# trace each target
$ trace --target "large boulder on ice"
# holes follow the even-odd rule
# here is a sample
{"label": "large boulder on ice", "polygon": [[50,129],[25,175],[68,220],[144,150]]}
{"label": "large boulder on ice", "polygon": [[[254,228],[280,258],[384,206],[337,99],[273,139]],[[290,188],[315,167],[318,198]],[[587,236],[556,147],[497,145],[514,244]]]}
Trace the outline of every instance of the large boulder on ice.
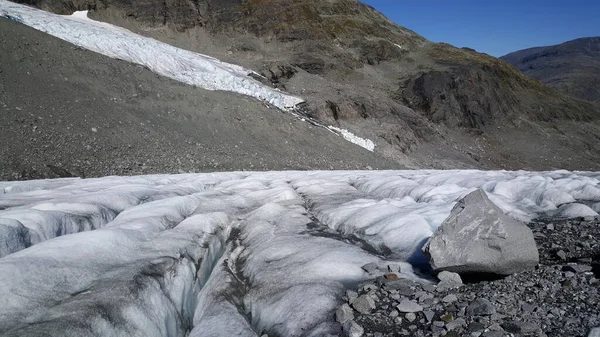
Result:
{"label": "large boulder on ice", "polygon": [[449,271],[461,274],[486,274],[507,275],[523,271],[534,267],[539,261],[539,256],[532,232],[526,225],[504,214],[502,210],[491,201],[483,190],[479,189],[461,199],[423,248],[424,254],[429,257],[432,268],[436,271]]}

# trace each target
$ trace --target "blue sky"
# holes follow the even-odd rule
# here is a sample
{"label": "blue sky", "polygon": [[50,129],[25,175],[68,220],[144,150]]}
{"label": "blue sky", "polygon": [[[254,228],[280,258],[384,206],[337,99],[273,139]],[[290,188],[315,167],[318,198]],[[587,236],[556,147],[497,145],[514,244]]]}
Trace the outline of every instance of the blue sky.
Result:
{"label": "blue sky", "polygon": [[506,0],[500,1],[484,0],[361,0],[377,9],[398,24],[414,31],[432,41],[449,43],[458,47],[469,47],[494,56],[501,56],[510,52],[531,47],[557,44],[580,37],[600,36],[600,0]]}

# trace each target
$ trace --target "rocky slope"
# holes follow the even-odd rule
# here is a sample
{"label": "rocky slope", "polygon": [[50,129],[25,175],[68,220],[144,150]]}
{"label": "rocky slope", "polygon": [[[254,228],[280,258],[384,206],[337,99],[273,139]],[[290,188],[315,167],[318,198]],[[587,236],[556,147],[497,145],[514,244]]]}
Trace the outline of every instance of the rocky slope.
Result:
{"label": "rocky slope", "polygon": [[572,96],[592,101],[600,101],[600,36],[573,40],[558,45],[532,48],[518,51],[506,55],[500,58],[515,66],[525,74],[546,84],[559,91]]}
{"label": "rocky slope", "polygon": [[538,169],[598,169],[600,165],[596,159],[600,152],[598,141],[600,112],[597,105],[561,95],[522,74],[515,68],[500,60],[465,49],[458,49],[446,44],[434,44],[415,33],[392,23],[372,8],[354,0],[321,1],[313,0],[233,0],[165,1],[27,0],[22,2],[59,13],[69,13],[75,10],[91,9],[93,18],[117,24],[145,35],[254,69],[265,76],[264,81],[307,99],[307,113],[321,121],[345,128],[376,143],[378,153],[407,167]]}
{"label": "rocky slope", "polygon": [[396,278],[395,273],[387,271],[386,275],[363,284],[355,291],[349,291],[346,297],[347,303],[338,309],[336,320],[344,321],[347,334],[351,336],[350,331],[362,331],[365,336],[482,336],[486,337],[521,336],[587,336],[592,329],[600,326],[600,318],[596,309],[600,303],[600,246],[596,238],[600,235],[600,221],[579,219],[566,221],[536,221],[529,224],[534,233],[540,254],[541,262],[535,269],[496,280],[466,284],[456,283],[448,286],[421,284],[409,280]]}
{"label": "rocky slope", "polygon": [[163,78],[141,67],[95,54],[6,19],[0,19],[0,141],[0,180],[74,176],[128,175],[132,174],[243,170],[397,168],[401,166],[350,143],[322,128],[315,127],[249,97],[230,93],[206,91]]}

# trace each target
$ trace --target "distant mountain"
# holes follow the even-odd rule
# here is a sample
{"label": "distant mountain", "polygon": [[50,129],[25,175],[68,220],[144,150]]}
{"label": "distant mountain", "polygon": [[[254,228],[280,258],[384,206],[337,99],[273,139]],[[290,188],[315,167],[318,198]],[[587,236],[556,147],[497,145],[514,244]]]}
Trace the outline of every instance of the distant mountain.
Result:
{"label": "distant mountain", "polygon": [[514,65],[525,74],[546,84],[568,95],[592,101],[600,101],[600,37],[590,37],[569,41],[559,45],[526,49],[511,53],[502,57],[502,59]]}

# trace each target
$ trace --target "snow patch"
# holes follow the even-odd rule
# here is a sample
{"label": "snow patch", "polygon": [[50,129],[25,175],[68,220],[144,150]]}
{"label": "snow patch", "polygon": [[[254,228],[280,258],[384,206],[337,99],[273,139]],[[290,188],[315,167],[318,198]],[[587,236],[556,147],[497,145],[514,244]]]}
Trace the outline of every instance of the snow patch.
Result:
{"label": "snow patch", "polygon": [[328,130],[329,129],[339,134],[345,139],[350,142],[360,146],[372,152],[374,151],[375,147],[375,145],[373,141],[359,137],[349,131],[345,129],[338,128],[333,126],[328,126]]}
{"label": "snow patch", "polygon": [[144,37],[122,28],[110,24],[98,22],[87,18],[87,11],[77,12],[69,16],[57,15],[4,0],[0,0],[0,16],[6,17],[89,50],[96,52],[109,57],[123,60],[144,66],[156,73],[192,85],[209,90],[219,90],[235,92],[263,100],[283,110],[293,109],[297,104],[304,102],[301,98],[290,95],[269,87],[255,80],[248,76],[252,71],[239,66],[223,62],[209,56],[174,47],[150,38]]}

